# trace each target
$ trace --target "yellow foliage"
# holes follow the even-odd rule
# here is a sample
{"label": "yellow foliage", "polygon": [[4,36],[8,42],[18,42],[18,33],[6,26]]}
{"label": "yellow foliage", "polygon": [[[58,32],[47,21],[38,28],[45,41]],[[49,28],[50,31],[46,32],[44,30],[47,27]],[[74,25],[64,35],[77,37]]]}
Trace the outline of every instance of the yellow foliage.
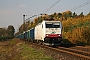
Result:
{"label": "yellow foliage", "polygon": [[[85,43],[88,43],[89,42],[90,44],[90,15],[89,15],[87,16],[86,16],[78,18],[68,18],[67,20],[63,20],[62,22],[63,30],[63,34],[64,38],[68,39],[69,41],[75,44],[76,42],[77,44],[77,41]],[[85,26],[85,23],[87,24]],[[88,23],[89,23],[89,26],[88,24]],[[86,22],[89,22],[87,23]],[[74,27],[73,28],[73,26],[74,26]]]}

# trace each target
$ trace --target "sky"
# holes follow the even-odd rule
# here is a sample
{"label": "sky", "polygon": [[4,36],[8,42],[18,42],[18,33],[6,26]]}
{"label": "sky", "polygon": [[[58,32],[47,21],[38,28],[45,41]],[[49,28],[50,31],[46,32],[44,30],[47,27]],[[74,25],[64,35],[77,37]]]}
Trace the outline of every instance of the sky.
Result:
{"label": "sky", "polygon": [[[24,18],[26,19],[34,15],[37,15],[43,13],[49,8],[57,1],[59,0],[0,0],[0,28],[7,27],[10,25],[13,25],[15,29],[16,32],[19,26],[20,28],[20,26],[23,22],[23,15],[28,15]],[[60,2],[58,3],[48,11],[47,10],[46,14],[53,14],[54,12],[58,12],[56,13],[60,12],[64,12],[68,10],[70,10],[88,1],[90,1],[90,0],[60,0]],[[89,4],[85,6],[76,10],[72,11],[73,12],[77,12],[75,13],[80,14],[82,11],[84,14],[88,14],[90,11],[90,4]],[[29,20],[31,20],[35,19],[33,18],[31,19]]]}

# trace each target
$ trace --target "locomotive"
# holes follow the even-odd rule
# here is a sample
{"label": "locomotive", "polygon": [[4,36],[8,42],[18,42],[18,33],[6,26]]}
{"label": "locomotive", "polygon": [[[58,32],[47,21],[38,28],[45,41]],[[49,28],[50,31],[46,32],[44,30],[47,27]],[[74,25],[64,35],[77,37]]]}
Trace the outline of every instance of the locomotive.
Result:
{"label": "locomotive", "polygon": [[35,26],[36,27],[31,29],[27,31],[25,31],[25,32],[20,34],[16,37],[21,38],[23,39],[24,37],[30,41],[43,44],[46,45],[54,46],[55,45],[60,45],[62,41],[62,25],[60,21],[42,21],[42,22]]}

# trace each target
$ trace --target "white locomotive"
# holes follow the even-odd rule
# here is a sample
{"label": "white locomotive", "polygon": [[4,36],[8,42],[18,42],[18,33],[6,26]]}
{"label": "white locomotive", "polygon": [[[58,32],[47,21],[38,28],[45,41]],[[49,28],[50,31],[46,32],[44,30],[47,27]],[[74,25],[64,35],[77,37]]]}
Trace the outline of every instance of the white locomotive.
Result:
{"label": "white locomotive", "polygon": [[60,21],[43,21],[43,22],[38,24],[35,28],[34,34],[35,34],[34,40],[38,42],[38,43],[42,43],[46,45],[60,45],[62,41],[62,25]]}

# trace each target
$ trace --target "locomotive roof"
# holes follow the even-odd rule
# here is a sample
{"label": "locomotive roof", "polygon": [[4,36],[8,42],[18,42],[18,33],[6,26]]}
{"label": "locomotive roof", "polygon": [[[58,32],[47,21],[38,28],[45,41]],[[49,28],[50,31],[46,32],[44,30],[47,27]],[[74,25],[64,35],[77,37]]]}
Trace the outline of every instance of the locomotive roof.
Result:
{"label": "locomotive roof", "polygon": [[61,22],[59,21],[47,21],[43,20],[42,22],[36,25],[37,26],[41,24],[43,22]]}

